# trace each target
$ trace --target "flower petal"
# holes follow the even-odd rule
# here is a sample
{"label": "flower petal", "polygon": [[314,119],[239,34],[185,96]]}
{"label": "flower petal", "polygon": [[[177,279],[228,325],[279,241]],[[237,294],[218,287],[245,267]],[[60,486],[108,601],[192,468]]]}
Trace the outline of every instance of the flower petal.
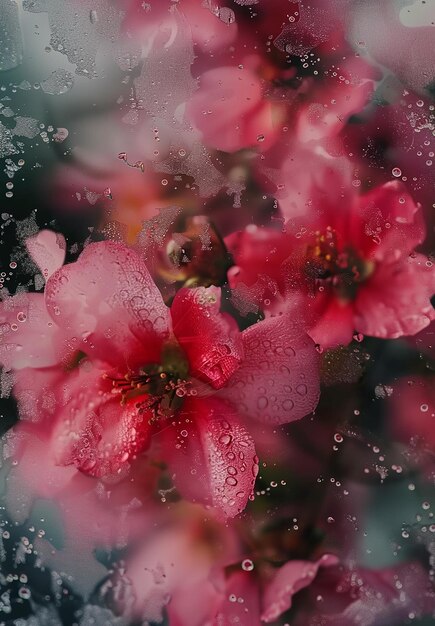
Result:
{"label": "flower petal", "polygon": [[427,264],[427,259],[422,255],[417,254],[394,263],[382,263],[359,292],[355,305],[355,327],[359,332],[372,336],[384,338],[395,338],[405,335],[414,335],[427,326],[435,317],[435,311],[430,300],[435,291],[435,269],[432,263]]}
{"label": "flower petal", "polygon": [[[349,344],[352,340],[355,328],[354,323],[354,312],[352,303],[346,302],[342,302],[333,295],[324,297],[322,303],[325,307],[314,325],[309,331],[310,337],[320,346],[325,349]],[[316,298],[320,301],[320,297]]]}
{"label": "flower petal", "polygon": [[162,341],[168,334],[169,317],[167,308],[141,257],[123,245],[111,242],[101,242],[88,245],[75,263],[65,265],[48,280],[45,291],[47,308],[55,322],[79,341],[81,350],[109,363],[133,367],[144,363],[144,359],[149,362],[159,361]]}
{"label": "flower petal", "polygon": [[276,620],[280,615],[291,607],[293,595],[305,587],[311,584],[321,566],[328,567],[338,564],[338,559],[334,555],[324,554],[319,560],[315,562],[296,560],[289,561],[275,573],[273,579],[269,582],[264,590],[263,597],[263,612],[260,620],[268,623]]}
{"label": "flower petal", "polygon": [[54,456],[59,464],[64,465],[72,464],[85,473],[98,477],[119,474],[132,457],[144,449],[149,442],[150,430],[146,415],[139,413],[133,400],[122,407],[118,398],[110,394],[110,386],[102,378],[102,371],[95,367],[90,370],[88,362],[69,375],[68,379],[58,390],[56,422],[52,431],[51,442]]}
{"label": "flower petal", "polygon": [[[254,72],[247,68],[228,66],[208,70],[201,75],[200,89],[192,97],[187,106],[187,113],[194,126],[203,134],[204,141],[209,147],[228,152],[234,152],[243,148],[257,145],[264,149],[264,144],[270,145],[277,132],[278,125],[274,118],[274,110],[270,102],[263,98],[261,82]],[[258,144],[260,135],[262,143]]]}
{"label": "flower petal", "polygon": [[362,196],[359,200],[359,205],[357,209],[359,223],[358,227],[362,232],[353,234],[355,243],[359,240],[366,257],[368,255],[377,262],[391,262],[408,255],[413,249],[424,241],[426,231],[421,206],[413,201],[404,184],[398,181],[391,181]]}
{"label": "flower petal", "polygon": [[254,573],[246,572],[240,569],[231,573],[228,577],[226,585],[226,592],[222,600],[220,609],[215,618],[214,624],[221,626],[230,626],[237,624],[240,626],[260,626],[260,592],[259,583],[257,577]]}
{"label": "flower petal", "polygon": [[258,469],[258,463],[252,438],[246,430],[239,422],[232,409],[216,398],[203,399],[187,399],[175,426],[170,426],[162,431],[160,435],[164,457],[174,475],[175,484],[185,498],[195,502],[200,502],[214,507],[225,517],[233,517],[243,510],[252,491]]}
{"label": "flower petal", "polygon": [[69,350],[68,345],[62,341],[62,332],[54,323],[47,311],[43,295],[35,293],[21,293],[12,297],[8,297],[0,303],[0,362],[5,369],[20,369],[28,367],[36,368],[41,367],[49,367],[60,362],[64,354]]}
{"label": "flower petal", "polygon": [[36,234],[26,239],[25,244],[28,252],[46,280],[57,270],[62,266],[65,260],[66,248],[66,242],[63,235],[49,230],[42,230]]}
{"label": "flower petal", "polygon": [[287,423],[301,418],[315,409],[319,398],[319,357],[314,343],[298,326],[293,323],[288,315],[270,318],[253,325],[242,333],[245,353],[244,359],[236,373],[232,376],[222,394],[238,408],[239,412],[260,421],[273,424]]}
{"label": "flower petal", "polygon": [[172,322],[174,332],[189,361],[191,375],[211,385],[216,389],[221,388],[238,368],[243,356],[243,347],[241,335],[234,320],[219,311],[220,305],[220,289],[215,287],[206,288],[202,287],[197,289],[183,289],[178,292],[171,307]]}

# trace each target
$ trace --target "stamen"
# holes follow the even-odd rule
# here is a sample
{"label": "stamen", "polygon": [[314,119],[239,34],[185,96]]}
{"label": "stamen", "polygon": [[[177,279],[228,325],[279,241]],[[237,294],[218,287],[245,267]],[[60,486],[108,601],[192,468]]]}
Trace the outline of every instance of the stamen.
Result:
{"label": "stamen", "polygon": [[162,371],[150,373],[144,370],[137,374],[128,373],[123,377],[115,377],[103,373],[103,379],[111,381],[112,385],[112,393],[121,395],[120,401],[121,405],[125,405],[127,401],[139,396],[146,396],[146,398],[136,403],[136,407],[141,414],[151,410],[152,416],[149,420],[151,424],[162,418],[166,418],[173,415],[175,411],[180,406],[180,402],[186,395],[196,395],[194,391],[190,389],[191,382],[178,377],[173,373]]}

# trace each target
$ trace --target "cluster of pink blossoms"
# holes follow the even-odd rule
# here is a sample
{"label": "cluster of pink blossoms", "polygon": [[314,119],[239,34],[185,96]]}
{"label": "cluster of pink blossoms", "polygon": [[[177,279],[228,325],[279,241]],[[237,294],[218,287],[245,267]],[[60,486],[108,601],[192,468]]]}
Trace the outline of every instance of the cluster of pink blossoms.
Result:
{"label": "cluster of pink blossoms", "polygon": [[[291,473],[320,475],[335,418],[316,414],[328,359],[345,359],[367,337],[389,340],[417,335],[434,320],[435,273],[430,252],[429,183],[416,184],[419,166],[396,147],[384,152],[381,166],[374,168],[367,138],[376,137],[381,107],[399,119],[413,94],[429,114],[416,142],[430,134],[429,100],[397,70],[396,96],[381,106],[376,102],[387,72],[375,50],[362,55],[346,30],[356,5],[352,0],[299,2],[265,0],[222,2],[191,0],[151,3],[124,1],[123,34],[140,47],[146,73],[135,80],[137,92],[142,83],[158,101],[158,115],[151,96],[140,109],[133,136],[117,128],[118,152],[92,145],[81,152],[81,167],[62,166],[46,184],[56,188],[55,201],[71,213],[77,194],[95,206],[95,238],[66,263],[67,243],[63,235],[45,228],[25,241],[27,252],[46,283],[42,290],[5,296],[0,305],[0,362],[12,379],[20,420],[12,431],[13,487],[58,503],[68,537],[64,551],[70,558],[80,541],[91,552],[102,544],[129,546],[124,562],[113,568],[99,589],[99,600],[125,619],[153,623],[168,619],[171,626],[254,626],[263,622],[299,626],[373,626],[408,619],[411,614],[434,614],[434,593],[423,566],[416,559],[373,571],[349,556],[352,548],[340,544],[340,528],[350,516],[339,501],[335,531],[314,537],[315,522],[307,523],[306,536],[294,545],[287,535],[298,524],[290,495],[269,512],[256,485],[257,475],[270,464],[291,468]],[[298,421],[319,427],[309,445],[301,447],[285,425]],[[409,438],[409,422],[398,407],[394,436]],[[418,433],[433,443],[433,429],[423,420]],[[177,70],[193,82],[185,87],[176,81]],[[265,530],[268,514],[277,527]]]}

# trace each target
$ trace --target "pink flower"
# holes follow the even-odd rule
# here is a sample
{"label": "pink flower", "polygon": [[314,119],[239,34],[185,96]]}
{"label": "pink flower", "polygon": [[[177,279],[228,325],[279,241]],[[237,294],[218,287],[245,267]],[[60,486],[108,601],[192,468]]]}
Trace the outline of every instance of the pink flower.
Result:
{"label": "pink flower", "polygon": [[316,407],[319,391],[317,356],[313,343],[288,316],[266,320],[240,332],[231,316],[220,312],[220,290],[216,287],[180,290],[168,310],[141,257],[134,251],[120,244],[103,242],[88,245],[75,263],[61,267],[48,279],[44,294],[21,294],[5,300],[1,310],[3,336],[0,357],[5,368],[15,370],[15,394],[22,411],[27,397],[33,398],[29,411],[50,441],[50,452],[61,465],[74,465],[81,471],[94,476],[122,475],[135,457],[149,446],[152,434],[157,436],[162,456],[175,474],[177,486],[186,497],[213,505],[230,517],[242,510],[251,493],[258,467],[253,440],[245,426],[245,417],[276,425],[299,419]]}
{"label": "pink flower", "polygon": [[237,267],[231,271],[230,278],[233,288],[242,283],[246,292],[253,292],[259,275],[274,300],[275,308],[283,310],[303,294],[302,313],[310,328],[309,333],[315,342],[325,347],[348,343],[355,332],[382,338],[394,338],[419,332],[435,317],[430,299],[435,290],[435,271],[426,257],[413,251],[426,237],[420,206],[415,204],[401,183],[389,182],[363,195],[358,195],[350,185],[343,186],[340,176],[332,169],[330,173],[330,188],[313,189],[316,210],[295,225],[288,223],[284,232],[252,228],[227,240]]}
{"label": "pink flower", "polygon": [[[202,508],[183,505],[171,522],[157,528],[130,557],[127,561],[124,580],[132,587],[134,599],[127,612],[128,616],[159,623],[164,609],[171,625],[182,626],[228,625],[253,626],[273,622],[292,606],[293,596],[313,583],[319,571],[336,565],[339,561],[334,555],[326,554],[314,562],[306,560],[292,560],[278,567],[265,560],[246,558],[241,538],[248,529],[230,524],[219,524],[213,519],[206,519]],[[118,612],[124,608],[118,605]]]}
{"label": "pink flower", "polygon": [[[127,559],[124,578],[133,591],[133,600],[128,607],[121,606],[118,601],[116,608],[126,616],[146,622],[160,623],[163,618],[163,611],[167,612],[170,624],[176,626],[203,626],[211,623],[221,604],[225,588],[225,567],[240,558],[240,551],[236,534],[230,525],[217,523],[215,519],[207,519],[203,507],[182,504],[175,507],[171,519],[164,520],[149,533]],[[122,586],[123,580],[115,574],[112,587]]]}
{"label": "pink flower", "polygon": [[345,567],[329,568],[320,572],[313,584],[293,623],[297,626],[353,626],[361,624],[372,626],[383,624],[398,624],[406,621],[412,612],[417,619],[427,615],[433,615],[435,604],[435,596],[432,583],[427,572],[418,562],[411,562],[377,570],[358,567]]}
{"label": "pink flower", "polygon": [[[339,560],[334,555],[326,554],[314,562],[303,560],[291,560],[278,568],[265,567],[261,572],[256,571],[253,563],[247,559],[242,562],[242,567],[229,575],[226,582],[226,592],[219,611],[214,622],[220,626],[229,626],[236,623],[242,626],[259,626],[263,622],[267,623],[274,622],[286,611],[292,606],[293,596],[304,588],[312,584],[320,568],[328,568],[337,564]],[[251,571],[243,571],[248,561]]]}
{"label": "pink flower", "polygon": [[234,152],[244,148],[255,147],[264,150],[271,146],[281,129],[281,124],[284,119],[284,109],[281,103],[267,100],[263,95],[264,83],[256,74],[255,70],[241,65],[240,67],[226,66],[208,70],[201,75],[200,87],[187,104],[187,116],[202,134],[204,143],[212,148],[228,152]]}
{"label": "pink flower", "polygon": [[164,0],[154,3],[147,3],[142,0],[126,0],[124,4],[125,13],[124,28],[135,35],[139,41],[143,41],[145,46],[151,38],[155,37],[159,31],[170,27],[171,17],[175,12],[181,15],[185,23],[189,25],[190,31],[189,35],[202,52],[211,53],[230,45],[236,37],[238,28],[234,18],[234,12],[226,7],[220,7],[222,3],[216,0],[184,0],[178,4]]}

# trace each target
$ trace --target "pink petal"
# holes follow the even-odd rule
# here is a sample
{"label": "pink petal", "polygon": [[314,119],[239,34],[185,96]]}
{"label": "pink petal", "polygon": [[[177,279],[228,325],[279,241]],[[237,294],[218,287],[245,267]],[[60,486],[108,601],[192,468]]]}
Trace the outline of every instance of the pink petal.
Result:
{"label": "pink petal", "polygon": [[220,609],[213,622],[213,626],[231,626],[235,625],[244,626],[260,626],[260,593],[259,584],[255,573],[251,573],[240,570],[231,573],[227,579],[226,590]]}
{"label": "pink petal", "polygon": [[121,407],[119,396],[115,397],[110,392],[110,385],[102,379],[103,372],[97,368],[89,368],[89,362],[82,367],[71,373],[68,378],[58,390],[56,420],[51,437],[51,446],[57,462],[62,465],[74,464],[80,470],[93,476],[105,476],[119,473],[131,458],[145,448],[149,441],[150,433],[147,416],[139,413],[133,400]]}
{"label": "pink petal", "polygon": [[413,249],[424,241],[426,231],[423,216],[420,205],[415,203],[407,191],[405,185],[398,181],[391,181],[362,196],[359,200],[359,205],[356,210],[360,222],[358,226],[362,233],[352,233],[356,243],[360,240],[362,248],[366,254],[370,251],[370,257],[379,262],[391,262],[409,254]]}
{"label": "pink petal", "polygon": [[206,288],[202,287],[197,289],[183,289],[177,292],[171,307],[172,322],[174,333],[188,358],[191,375],[211,385],[216,389],[221,388],[237,369],[243,357],[243,347],[241,335],[234,320],[229,316],[219,312],[221,295],[219,288],[213,287]]}
{"label": "pink petal", "polygon": [[133,368],[146,362],[159,362],[162,341],[168,334],[169,317],[167,308],[142,259],[137,253],[121,244],[110,242],[101,242],[88,245],[75,263],[65,265],[48,280],[45,291],[47,308],[55,322],[78,341],[81,350],[109,363]]}
{"label": "pink petal", "polygon": [[319,567],[329,567],[338,564],[338,559],[334,555],[324,554],[319,560],[315,562],[295,560],[288,562],[275,573],[273,578],[267,585],[263,594],[263,612],[260,620],[268,623],[276,620],[280,615],[291,607],[293,595],[305,587],[311,584],[318,571]]}
{"label": "pink petal", "polygon": [[309,331],[309,334],[313,341],[324,349],[349,344],[352,340],[355,328],[353,304],[349,302],[342,302],[337,297],[332,296],[327,298],[327,304],[319,319]]}
{"label": "pink petal", "polygon": [[[341,69],[353,73],[348,85],[337,78],[335,82],[331,80],[325,87],[325,83],[310,97],[310,102],[299,114],[297,122],[297,132],[300,142],[319,142],[325,139],[336,137],[344,127],[350,116],[361,111],[367,103],[374,89],[374,81],[365,77],[358,78],[355,82],[355,75],[351,66],[345,67]],[[367,76],[374,71],[370,66],[365,65],[364,72]]]}
{"label": "pink petal", "polygon": [[235,287],[241,282],[249,286],[254,284],[261,278],[266,283],[277,285],[282,282],[283,262],[290,256],[290,247],[293,242],[291,237],[277,230],[250,225],[246,230],[234,233],[225,239],[228,250],[232,254],[236,267],[229,272],[229,279],[231,287]]}
{"label": "pink petal", "polygon": [[194,502],[200,502],[214,507],[225,517],[233,517],[243,510],[252,491],[258,469],[258,459],[255,453],[254,443],[250,435],[239,422],[233,410],[216,398],[203,399],[188,399],[180,412],[179,418],[175,426],[169,425],[160,435],[164,457],[174,475],[175,483],[183,497]]}
{"label": "pink petal", "polygon": [[432,263],[428,264],[426,257],[419,254],[415,255],[394,263],[380,263],[372,276],[360,289],[355,304],[355,327],[359,332],[372,336],[384,338],[395,338],[405,335],[414,335],[427,326],[435,317],[435,312],[430,300],[435,291],[435,269]]}
{"label": "pink petal", "polygon": [[26,239],[25,244],[28,252],[32,259],[38,267],[46,280],[57,270],[62,266],[65,260],[66,248],[66,242],[63,235],[49,230],[42,230],[36,234]]}
{"label": "pink petal", "polygon": [[[208,6],[195,0],[189,0],[181,5],[180,9],[185,16],[190,26],[193,41],[204,51],[209,53],[222,48],[227,48],[237,36],[238,27],[236,21],[228,22],[230,15],[229,9],[225,7],[222,13],[219,5],[213,5],[217,8],[213,10]],[[226,17],[228,11],[228,17]]]}
{"label": "pink petal", "polygon": [[20,421],[42,422],[46,421],[46,426],[41,426],[42,432],[45,428],[48,432],[51,428],[52,421],[55,417],[57,410],[57,406],[58,396],[57,392],[66,381],[67,375],[63,368],[58,367],[29,368],[19,369],[14,372],[14,381],[13,394],[18,404]]}
{"label": "pink petal", "polygon": [[331,157],[322,151],[315,151],[308,148],[303,144],[298,143],[291,146],[288,154],[274,177],[274,182],[279,186],[275,193],[283,216],[287,221],[302,216],[314,221],[315,229],[322,229],[330,224],[333,228],[338,220],[341,225],[347,216],[355,194],[354,189],[351,185],[353,172],[350,161],[343,157]]}
{"label": "pink petal", "polygon": [[[177,524],[162,527],[155,525],[155,529],[144,535],[145,545],[133,551],[126,568],[126,574],[133,587],[135,603],[131,613],[142,623],[160,623],[165,606],[168,613],[170,624],[176,626],[203,626],[216,610],[220,597],[211,575],[216,562],[216,554],[210,545],[202,541],[203,537],[209,537],[210,528],[205,524],[201,525],[196,516],[202,509],[191,507],[186,510],[191,514],[183,520],[178,517]],[[219,578],[223,577],[223,570],[219,570]],[[212,531],[216,532],[216,528],[212,526]]]}
{"label": "pink petal", "polygon": [[313,341],[291,321],[290,315],[269,318],[254,325],[243,332],[243,341],[245,352],[245,357],[239,368],[229,381],[222,394],[231,401],[240,413],[266,423],[275,424],[287,423],[301,418],[315,409],[319,398],[319,357]]}
{"label": "pink petal", "polygon": [[228,152],[234,152],[240,149],[256,145],[264,147],[264,143],[258,143],[258,138],[261,134],[264,140],[275,134],[272,108],[268,102],[262,100],[262,86],[258,77],[249,68],[229,67],[218,67],[205,72],[201,76],[200,88],[193,96],[187,106],[187,113],[194,126],[203,134],[204,141],[209,147]]}
{"label": "pink petal", "polygon": [[62,332],[53,321],[46,308],[43,294],[34,293],[22,293],[5,299],[0,304],[0,361],[5,370],[26,368],[49,367],[59,363],[63,354],[68,351],[68,347],[63,342]]}

